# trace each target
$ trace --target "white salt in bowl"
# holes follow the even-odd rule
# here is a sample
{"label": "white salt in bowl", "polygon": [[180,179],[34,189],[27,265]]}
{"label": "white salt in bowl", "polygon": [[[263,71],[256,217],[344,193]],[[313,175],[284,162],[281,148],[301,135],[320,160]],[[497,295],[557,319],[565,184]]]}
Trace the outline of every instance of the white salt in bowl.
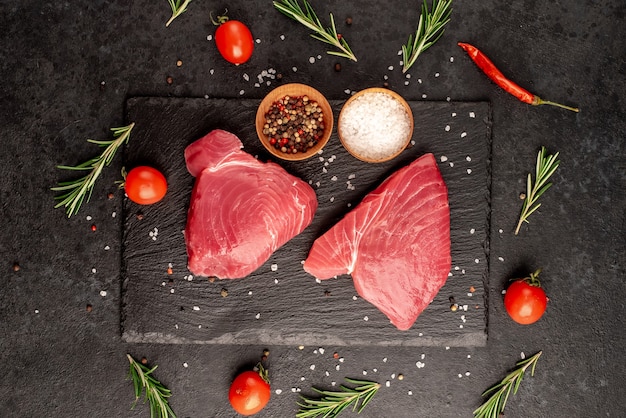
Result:
{"label": "white salt in bowl", "polygon": [[399,94],[384,88],[368,88],[353,95],[343,106],[338,119],[337,130],[340,141],[346,150],[354,157],[365,162],[377,163],[388,161],[399,155],[409,143],[412,137],[414,125],[413,114],[408,104]]}

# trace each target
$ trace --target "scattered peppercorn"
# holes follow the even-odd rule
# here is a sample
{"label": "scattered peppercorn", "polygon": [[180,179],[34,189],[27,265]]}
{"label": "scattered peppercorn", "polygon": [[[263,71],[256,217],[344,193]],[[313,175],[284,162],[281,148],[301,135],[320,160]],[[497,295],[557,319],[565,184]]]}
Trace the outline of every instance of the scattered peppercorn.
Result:
{"label": "scattered peppercorn", "polygon": [[334,70],[337,72],[340,72],[341,70],[341,65],[340,63],[336,63],[334,66]]}
{"label": "scattered peppercorn", "polygon": [[97,229],[96,225],[94,224],[92,225],[91,226],[91,231],[94,231],[94,233]]}
{"label": "scattered peppercorn", "polygon": [[520,200],[524,200],[526,198],[526,194],[525,193],[521,193],[519,196]]}
{"label": "scattered peppercorn", "polygon": [[91,311],[92,313],[93,308],[91,304],[87,304],[86,307],[86,312],[90,313]]}
{"label": "scattered peppercorn", "polygon": [[276,80],[280,80],[284,77],[283,76],[281,73],[277,73],[275,77],[276,77]]}
{"label": "scattered peppercorn", "polygon": [[404,378],[403,374],[398,374],[397,378],[399,379],[397,380],[403,380]]}
{"label": "scattered peppercorn", "polygon": [[145,365],[149,362],[148,361],[146,357],[142,357],[141,360],[140,360],[143,365]]}
{"label": "scattered peppercorn", "polygon": [[183,63],[182,60],[177,60],[176,65],[178,66],[176,67],[181,67]]}
{"label": "scattered peppercorn", "polygon": [[475,292],[475,288],[474,286],[470,286],[469,290],[471,293]]}
{"label": "scattered peppercorn", "polygon": [[268,349],[265,349],[263,352],[263,356],[265,356],[267,358],[269,356],[270,352]]}
{"label": "scattered peppercorn", "polygon": [[107,198],[109,199],[113,199],[114,197],[114,193],[110,192],[107,194]]}
{"label": "scattered peppercorn", "polygon": [[169,76],[167,76],[166,79],[167,84],[169,85],[173,84],[173,77]]}
{"label": "scattered peppercorn", "polygon": [[167,273],[168,275],[172,275],[173,274],[173,270],[172,267],[168,267],[167,269]]}
{"label": "scattered peppercorn", "polygon": [[14,272],[18,272],[21,268],[19,264],[20,263],[15,262],[12,267]]}
{"label": "scattered peppercorn", "polygon": [[389,83],[385,81],[383,84],[383,87],[388,88],[389,87]]}
{"label": "scattered peppercorn", "polygon": [[224,296],[224,298],[228,296],[228,290],[224,288],[222,288],[220,293],[223,298]]}
{"label": "scattered peppercorn", "polygon": [[333,357],[334,359],[338,359],[339,357],[339,356],[338,352],[334,352]]}
{"label": "scattered peppercorn", "polygon": [[212,276],[208,278],[208,280],[210,283],[214,283],[216,279],[214,276]]}
{"label": "scattered peppercorn", "polygon": [[350,26],[352,24],[353,20],[351,17],[347,17],[345,21],[346,25]]}
{"label": "scattered peppercorn", "polygon": [[143,213],[139,212],[136,215],[136,219],[139,220],[143,220],[144,218],[144,217]]}
{"label": "scattered peppercorn", "polygon": [[310,100],[308,96],[303,96],[286,96],[274,102],[266,113],[263,133],[267,136],[267,140],[270,145],[283,153],[295,154],[299,152],[304,153],[316,145],[318,141],[323,135],[325,125],[323,111],[317,102]]}
{"label": "scattered peppercorn", "polygon": [[324,296],[328,297],[331,296],[331,292],[327,290],[324,291]]}

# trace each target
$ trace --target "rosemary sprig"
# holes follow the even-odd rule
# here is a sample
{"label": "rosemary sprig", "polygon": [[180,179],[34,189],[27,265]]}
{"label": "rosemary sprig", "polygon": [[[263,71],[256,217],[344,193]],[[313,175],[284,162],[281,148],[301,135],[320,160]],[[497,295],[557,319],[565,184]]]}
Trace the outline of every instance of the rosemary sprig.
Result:
{"label": "rosemary sprig", "polygon": [[350,405],[354,404],[352,410],[360,413],[376,393],[380,387],[379,383],[368,381],[358,380],[346,378],[347,382],[357,385],[354,389],[341,385],[340,387],[341,391],[326,391],[313,388],[313,390],[322,395],[322,399],[311,399],[302,397],[303,402],[299,402],[300,409],[296,415],[296,418],[318,417],[329,418],[337,417],[340,413]]}
{"label": "rosemary sprig", "polygon": [[157,417],[162,418],[169,418],[167,417],[177,418],[169,405],[167,398],[171,397],[171,391],[164,386],[151,375],[158,366],[155,366],[150,369],[137,361],[129,354],[126,355],[130,363],[129,377],[133,382],[136,399],[130,409],[134,409],[141,396],[143,390],[145,389],[145,401],[148,401],[150,405],[150,414],[151,418]]}
{"label": "rosemary sprig", "polygon": [[512,390],[515,395],[518,389],[527,369],[531,366],[531,375],[533,377],[537,361],[543,352],[540,351],[531,357],[521,361],[516,364],[518,367],[512,371],[499,383],[485,391],[481,396],[486,396],[493,392],[489,399],[473,412],[475,418],[498,418],[505,408],[508,397]]}
{"label": "rosemary sprig", "polygon": [[171,18],[167,21],[166,26],[167,28],[172,22],[172,21],[185,12],[187,7],[192,0],[168,0],[172,10],[172,14]]}
{"label": "rosemary sprig", "polygon": [[444,34],[444,27],[450,20],[452,0],[433,0],[431,11],[428,10],[428,6],[426,0],[424,0],[417,28],[416,33],[409,36],[407,44],[402,46],[403,58],[403,73],[406,73],[415,62],[419,55],[435,43]]}
{"label": "rosemary sprig", "polygon": [[281,0],[279,1],[273,1],[275,8],[290,18],[300,23],[314,32],[311,37],[333,46],[339,49],[339,51],[327,51],[328,54],[337,56],[347,58],[356,62],[357,59],[343,36],[337,33],[333,15],[334,14],[330,13],[330,28],[324,28],[312,7],[307,0],[303,0],[304,11],[297,0]]}
{"label": "rosemary sprig", "polygon": [[533,186],[531,173],[528,174],[527,181],[527,189],[522,208],[520,217],[514,235],[518,234],[523,222],[528,223],[528,217],[540,207],[541,203],[536,203],[539,197],[551,187],[552,183],[547,183],[550,176],[555,172],[561,162],[557,159],[559,154],[558,152],[553,155],[547,155],[546,147],[542,147],[537,156],[535,175],[535,183]]}
{"label": "rosemary sprig", "polygon": [[62,191],[66,193],[54,198],[61,201],[55,207],[65,206],[68,218],[77,213],[85,199],[89,201],[96,181],[104,168],[110,164],[116,152],[123,144],[128,142],[134,123],[129,124],[131,125],[111,129],[115,139],[111,140],[94,140],[88,139],[87,141],[106,148],[102,154],[76,166],[67,166],[61,165],[56,167],[60,169],[79,171],[91,171],[87,175],[75,180],[60,182],[58,186],[50,189],[54,191]]}

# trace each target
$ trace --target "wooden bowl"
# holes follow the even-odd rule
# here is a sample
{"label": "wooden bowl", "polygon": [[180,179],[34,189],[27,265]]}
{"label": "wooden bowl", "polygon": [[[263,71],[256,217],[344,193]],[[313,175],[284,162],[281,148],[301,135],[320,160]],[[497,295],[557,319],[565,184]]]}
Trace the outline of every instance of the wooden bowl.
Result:
{"label": "wooden bowl", "polygon": [[[256,129],[259,139],[265,148],[273,155],[284,160],[296,161],[306,159],[316,154],[326,145],[331,135],[333,128],[333,115],[331,106],[325,97],[317,90],[307,85],[295,83],[291,83],[276,88],[269,93],[262,101],[258,108],[256,116]],[[262,132],[266,121],[265,115],[271,107],[274,102],[286,96],[297,97],[306,96],[311,100],[317,102],[322,110],[324,125],[323,135],[314,146],[310,148],[305,152],[298,152],[295,154],[283,152],[269,143],[270,138]]]}
{"label": "wooden bowl", "polygon": [[[399,155],[408,145],[413,135],[414,123],[413,115],[410,107],[406,101],[398,94],[386,88],[369,88],[358,92],[351,96],[343,106],[338,119],[337,128],[338,135],[341,142],[344,147],[351,155],[360,160],[371,163],[379,163],[391,160]],[[397,145],[391,148],[388,153],[374,157],[370,155],[365,155],[354,147],[354,141],[350,144],[351,141],[347,141],[346,115],[350,113],[347,109],[357,101],[362,102],[360,98],[377,93],[381,93],[389,96],[400,105],[400,111],[404,111],[408,117],[408,126],[406,130],[406,136],[400,139]],[[388,138],[385,131],[385,127],[381,126],[381,131],[376,133],[375,140],[377,144],[369,143],[378,146],[386,145],[381,142]],[[367,120],[375,120],[374,114]],[[378,109],[372,109],[371,112],[376,112]]]}

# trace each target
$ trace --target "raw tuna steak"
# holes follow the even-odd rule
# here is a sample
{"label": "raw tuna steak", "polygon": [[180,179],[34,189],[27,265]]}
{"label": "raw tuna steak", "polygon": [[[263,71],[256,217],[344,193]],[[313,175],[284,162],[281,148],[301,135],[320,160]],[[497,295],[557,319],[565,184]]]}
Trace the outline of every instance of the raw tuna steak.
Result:
{"label": "raw tuna steak", "polygon": [[375,190],[366,196],[360,204],[327,232],[316,240],[304,264],[304,270],[319,279],[328,279],[341,274],[351,274],[357,291],[362,297],[374,305],[390,319],[391,323],[401,330],[409,329],[423,310],[428,306],[447,279],[451,264],[450,241],[450,222],[447,189],[433,155],[426,154],[390,176]]}
{"label": "raw tuna steak", "polygon": [[264,164],[242,150],[243,145],[237,136],[225,131],[215,130],[188,146],[185,151],[185,158],[188,170],[196,179],[192,193],[185,232],[189,271],[196,275],[233,279],[245,277],[263,264],[278,248],[305,229],[311,222],[317,207],[316,194],[309,185],[288,173],[278,165],[270,162]]}

